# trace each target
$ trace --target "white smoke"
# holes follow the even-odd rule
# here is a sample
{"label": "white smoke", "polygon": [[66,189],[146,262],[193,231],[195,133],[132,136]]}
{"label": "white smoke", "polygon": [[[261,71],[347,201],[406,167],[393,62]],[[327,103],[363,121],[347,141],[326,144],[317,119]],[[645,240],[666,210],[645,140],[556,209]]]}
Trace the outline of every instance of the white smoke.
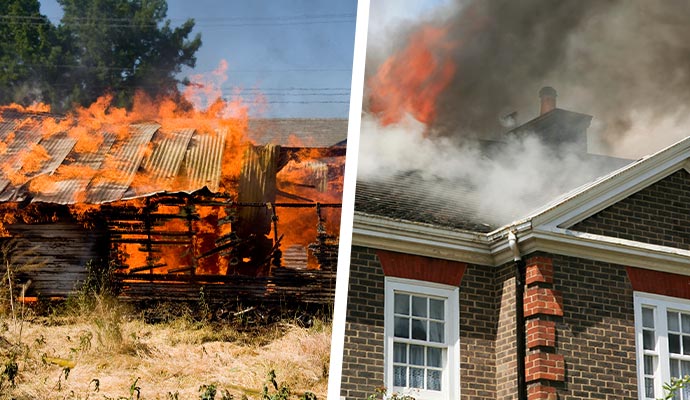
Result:
{"label": "white smoke", "polygon": [[603,164],[586,158],[587,156],[566,145],[555,148],[545,145],[536,135],[512,136],[488,153],[480,148],[479,141],[462,144],[455,143],[446,137],[425,137],[426,126],[410,117],[395,125],[381,126],[375,117],[365,114],[362,119],[358,179],[371,181],[396,179],[396,175],[406,171],[415,171],[423,180],[432,181],[440,179],[451,185],[439,185],[436,191],[429,192],[427,196],[445,200],[452,204],[471,205],[479,220],[495,225],[505,224],[524,216],[566,192],[611,171]]}

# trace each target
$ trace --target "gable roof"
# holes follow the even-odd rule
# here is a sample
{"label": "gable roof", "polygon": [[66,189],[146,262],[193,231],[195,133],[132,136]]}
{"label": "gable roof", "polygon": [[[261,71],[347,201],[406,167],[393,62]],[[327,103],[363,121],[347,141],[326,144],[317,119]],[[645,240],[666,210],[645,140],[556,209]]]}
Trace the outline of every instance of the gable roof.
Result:
{"label": "gable roof", "polygon": [[548,203],[521,219],[513,222],[513,224],[525,221],[532,221],[536,224],[562,227],[571,225],[582,220],[611,205],[683,168],[690,170],[690,136],[667,147],[611,172],[591,182],[585,184],[568,192]]}
{"label": "gable roof", "polygon": [[353,233],[353,245],[371,245],[382,249],[456,260],[486,265],[499,265],[511,261],[515,254],[509,239],[511,235],[517,235],[518,250],[523,254],[540,251],[579,257],[668,272],[690,275],[690,250],[571,230],[569,227],[626,198],[682,169],[690,171],[690,136],[672,145],[569,192],[525,217],[512,222],[487,233],[468,234],[440,226],[421,226],[416,223],[378,217],[356,212]]}
{"label": "gable roof", "polygon": [[[482,199],[473,183],[463,178],[426,177],[420,171],[407,171],[392,175],[358,180],[355,197],[355,211],[366,215],[385,217],[403,221],[427,224],[439,227],[463,230],[481,233],[487,233],[513,222],[502,213],[482,206]],[[601,170],[613,170],[627,164],[631,161],[596,155],[582,154],[583,160],[591,165],[599,165]]]}

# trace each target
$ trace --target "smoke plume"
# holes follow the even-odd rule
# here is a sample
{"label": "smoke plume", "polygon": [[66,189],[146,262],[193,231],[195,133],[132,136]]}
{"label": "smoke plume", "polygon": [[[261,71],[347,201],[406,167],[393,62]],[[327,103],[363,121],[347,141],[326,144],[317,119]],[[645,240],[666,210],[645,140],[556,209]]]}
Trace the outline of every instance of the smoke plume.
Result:
{"label": "smoke plume", "polygon": [[481,221],[498,227],[521,217],[572,189],[596,178],[611,169],[610,160],[589,157],[573,149],[571,144],[565,144],[554,148],[545,144],[535,135],[513,136],[489,154],[475,142],[456,143],[449,137],[427,137],[424,124],[408,117],[398,124],[383,126],[372,116],[364,115],[362,122],[358,179],[373,182],[394,180],[413,172],[419,179],[414,185],[424,185],[428,199],[418,199],[420,209],[431,208],[440,201],[458,205],[470,213],[473,222]]}
{"label": "smoke plume", "polygon": [[[467,199],[470,190],[474,211],[482,219],[496,225],[510,222],[573,188],[613,170],[611,163],[592,162],[592,157],[565,146],[547,146],[534,135],[509,138],[503,135],[507,126],[524,123],[539,115],[539,88],[548,85],[558,90],[558,107],[594,116],[588,135],[589,153],[637,159],[687,136],[690,129],[690,2],[677,0],[659,2],[611,0],[566,0],[557,2],[545,0],[457,0],[437,12],[416,21],[398,22],[397,27],[371,29],[366,64],[367,85],[362,126],[359,177],[370,181],[390,179],[404,171],[413,171],[428,182],[440,179],[455,184],[458,191],[448,190],[449,185],[429,195],[455,202]],[[380,78],[380,71],[407,71],[418,67],[413,61],[396,56],[410,53],[409,45],[419,39],[418,33],[431,27],[445,32],[445,43],[437,41],[427,49],[439,66],[450,60],[454,67],[451,79],[433,82],[435,89],[442,88],[433,100],[434,108],[416,120],[409,116],[393,121],[389,117],[415,113],[403,108],[383,116],[381,109],[391,105],[416,108],[424,91],[415,85],[427,83],[428,75],[418,79]],[[402,101],[382,101],[381,94],[389,95],[388,87],[382,87],[396,82],[410,93]],[[488,156],[475,139],[505,142],[498,151]],[[385,12],[386,6],[372,8],[372,23],[376,26],[377,12]],[[425,73],[437,74],[441,67],[430,65]]]}
{"label": "smoke plume", "polygon": [[559,91],[558,107],[593,115],[596,120],[589,132],[591,151],[635,158],[649,152],[651,142],[655,149],[686,136],[690,125],[690,40],[690,2],[679,0],[662,1],[582,0],[549,1],[545,0],[485,0],[459,1],[426,20],[401,25],[396,33],[388,29],[385,37],[370,37],[371,46],[367,56],[367,75],[371,77],[387,57],[404,47],[411,34],[427,26],[448,27],[448,37],[454,46],[452,57],[456,67],[453,79],[437,99],[437,116],[429,128],[433,135],[496,137],[501,130],[500,118],[517,110],[517,122],[522,123],[536,116],[539,111],[537,93],[541,87],[549,84]]}

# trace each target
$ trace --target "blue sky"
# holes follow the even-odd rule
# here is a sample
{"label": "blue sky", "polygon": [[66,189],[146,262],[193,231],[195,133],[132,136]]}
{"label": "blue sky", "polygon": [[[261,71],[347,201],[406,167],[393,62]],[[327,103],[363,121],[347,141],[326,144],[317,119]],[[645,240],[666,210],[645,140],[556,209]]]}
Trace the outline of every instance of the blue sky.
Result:
{"label": "blue sky", "polygon": [[[265,94],[268,103],[262,111],[256,111],[253,116],[270,117],[347,117],[351,79],[357,0],[284,0],[262,1],[240,0],[229,1],[217,0],[168,0],[168,17],[174,26],[178,26],[188,18],[194,18],[196,22],[194,33],[201,32],[203,44],[197,53],[197,64],[195,70],[185,69],[182,76],[209,72],[217,68],[222,59],[228,62],[228,80],[221,86],[227,94],[234,87],[244,88],[250,101],[257,88]],[[56,23],[63,13],[55,0],[40,0],[42,12]]]}

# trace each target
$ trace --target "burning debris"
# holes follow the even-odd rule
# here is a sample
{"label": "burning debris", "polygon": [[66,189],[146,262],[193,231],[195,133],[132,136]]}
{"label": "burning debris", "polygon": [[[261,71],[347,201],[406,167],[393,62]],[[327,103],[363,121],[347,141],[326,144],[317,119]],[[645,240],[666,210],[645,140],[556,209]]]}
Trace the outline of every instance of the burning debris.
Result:
{"label": "burning debris", "polygon": [[[181,109],[171,100],[154,101],[140,94],[131,112],[112,106],[107,95],[91,106],[66,115],[54,115],[43,105],[30,109],[14,106],[0,107],[0,194],[3,236],[22,236],[33,249],[48,260],[46,268],[31,273],[34,292],[45,296],[64,295],[73,288],[88,261],[114,266],[126,290],[140,283],[173,282],[191,284],[230,282],[235,277],[275,277],[277,268],[290,267],[283,259],[283,249],[304,249],[298,265],[315,274],[320,271],[334,279],[334,259],[320,256],[338,241],[324,232],[338,232],[345,147],[334,146],[309,148],[295,142],[258,144],[250,138],[251,123],[241,102],[212,102],[206,110]],[[342,131],[330,144],[334,145],[347,134]],[[305,278],[292,276],[293,283]]]}

